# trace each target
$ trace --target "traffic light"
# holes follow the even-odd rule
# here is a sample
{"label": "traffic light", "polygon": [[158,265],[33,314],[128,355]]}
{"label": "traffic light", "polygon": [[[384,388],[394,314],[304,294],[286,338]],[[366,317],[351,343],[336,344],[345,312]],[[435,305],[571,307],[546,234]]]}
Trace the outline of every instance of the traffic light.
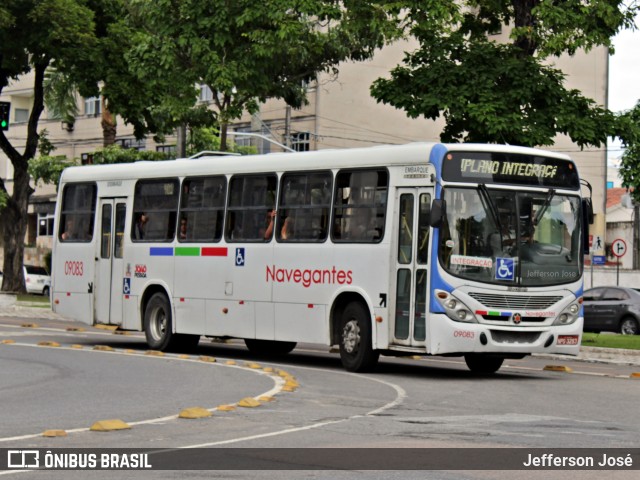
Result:
{"label": "traffic light", "polygon": [[5,131],[9,130],[9,126],[10,110],[11,102],[0,102],[0,128]]}

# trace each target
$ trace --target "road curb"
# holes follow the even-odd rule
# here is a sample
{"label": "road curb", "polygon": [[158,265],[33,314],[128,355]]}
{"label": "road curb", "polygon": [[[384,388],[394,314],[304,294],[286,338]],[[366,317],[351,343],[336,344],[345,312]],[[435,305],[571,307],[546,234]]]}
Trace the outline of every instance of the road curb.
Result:
{"label": "road curb", "polygon": [[[543,358],[575,360],[587,362],[596,362],[626,365],[640,365],[640,350],[621,349],[581,346],[579,355],[575,357],[551,354],[533,354]],[[7,293],[0,293],[0,317],[5,316],[10,316],[24,318],[44,318],[64,321],[65,317],[52,312],[51,310],[41,308],[22,306],[17,303],[17,298],[15,294]]]}

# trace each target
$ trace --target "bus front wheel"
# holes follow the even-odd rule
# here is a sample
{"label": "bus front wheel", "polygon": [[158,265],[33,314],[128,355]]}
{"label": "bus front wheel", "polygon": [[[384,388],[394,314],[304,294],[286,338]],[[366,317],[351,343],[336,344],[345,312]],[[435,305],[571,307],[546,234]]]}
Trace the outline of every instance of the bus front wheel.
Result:
{"label": "bus front wheel", "polygon": [[466,363],[471,372],[479,374],[492,374],[498,371],[504,362],[504,358],[500,357],[477,354],[466,354],[464,357]]}
{"label": "bus front wheel", "polygon": [[173,333],[171,306],[167,297],[162,293],[155,293],[148,302],[145,309],[144,320],[144,328],[147,344],[151,349],[163,351],[171,350],[190,351],[194,350],[197,346],[199,341],[199,336]]}
{"label": "bus front wheel", "polygon": [[341,321],[340,340],[339,347],[341,360],[343,365],[346,370],[354,372],[363,372],[371,370],[377,363],[379,356],[379,352],[372,349],[371,317],[361,302],[352,302],[347,305],[342,313]]}

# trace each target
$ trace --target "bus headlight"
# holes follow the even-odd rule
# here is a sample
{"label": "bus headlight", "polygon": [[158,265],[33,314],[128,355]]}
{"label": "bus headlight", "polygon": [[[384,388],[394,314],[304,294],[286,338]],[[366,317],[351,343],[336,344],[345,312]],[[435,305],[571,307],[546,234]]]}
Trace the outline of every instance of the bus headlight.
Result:
{"label": "bus headlight", "polygon": [[557,317],[553,324],[557,326],[560,325],[569,325],[573,323],[578,319],[580,311],[580,305],[578,301],[565,308],[563,312]]}
{"label": "bus headlight", "polygon": [[450,319],[458,322],[477,323],[477,320],[468,307],[462,302],[446,291],[436,290],[435,293],[435,297],[441,305]]}

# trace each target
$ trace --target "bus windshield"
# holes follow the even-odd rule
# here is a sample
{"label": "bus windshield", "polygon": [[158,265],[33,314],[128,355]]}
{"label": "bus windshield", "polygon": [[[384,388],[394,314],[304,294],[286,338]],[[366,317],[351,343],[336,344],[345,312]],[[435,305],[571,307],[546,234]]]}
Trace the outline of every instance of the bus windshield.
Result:
{"label": "bus windshield", "polygon": [[543,286],[574,282],[581,278],[582,271],[581,260],[582,250],[580,200],[578,196],[559,194],[553,189],[537,192],[526,192],[488,188],[482,184],[478,188],[447,187],[443,193],[446,204],[446,219],[441,229],[439,252],[440,263],[448,273],[465,279],[510,286]]}

